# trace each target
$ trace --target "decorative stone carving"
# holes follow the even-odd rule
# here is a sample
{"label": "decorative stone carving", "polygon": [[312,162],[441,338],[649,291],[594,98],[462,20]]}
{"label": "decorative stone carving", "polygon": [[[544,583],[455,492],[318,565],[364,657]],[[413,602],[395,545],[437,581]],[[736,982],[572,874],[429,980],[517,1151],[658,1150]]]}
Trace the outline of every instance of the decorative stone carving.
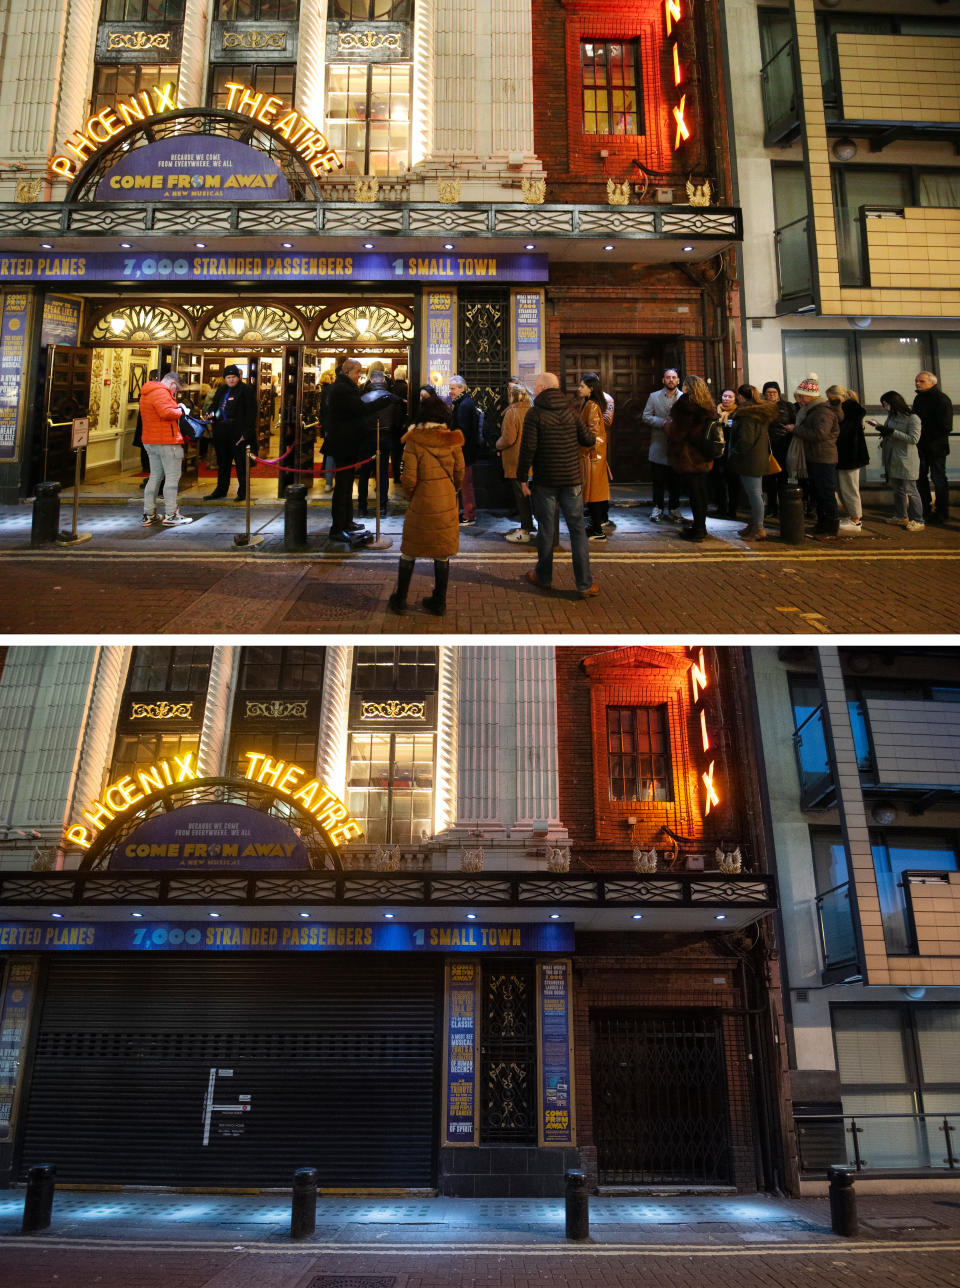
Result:
{"label": "decorative stone carving", "polygon": [[688,179],[685,185],[690,206],[710,206],[712,198],[712,189],[710,181],[706,179],[699,185],[694,184],[692,180]]}
{"label": "decorative stone carving", "polygon": [[545,201],[546,187],[546,182],[544,178],[536,179],[524,176],[521,181],[522,200],[527,204],[541,204]]}
{"label": "decorative stone carving", "polygon": [[39,202],[43,183],[43,177],[37,178],[21,178],[17,180],[15,199],[18,204],[30,204]]}
{"label": "decorative stone carving", "polygon": [[192,717],[193,702],[172,703],[165,701],[161,701],[154,703],[144,703],[136,702],[132,703],[130,716],[131,720],[142,719],[159,720],[182,719],[188,719]]}
{"label": "decorative stone carving", "polygon": [[377,844],[374,855],[374,865],[376,870],[382,872],[391,872],[399,870],[400,864],[400,853],[399,846],[395,844]]}
{"label": "decorative stone carving", "polygon": [[629,180],[619,184],[611,178],[607,178],[607,200],[609,205],[625,205],[629,204],[630,191],[630,185]]}
{"label": "decorative stone carving", "polygon": [[547,869],[552,873],[568,873],[570,865],[570,854],[568,850],[560,846],[549,846],[547,852]]}
{"label": "decorative stone carving", "polygon": [[369,30],[357,31],[339,31],[337,35],[337,44],[338,52],[349,52],[361,50],[390,50],[398,52],[402,50],[402,43],[401,34],[395,31],[379,32]]}
{"label": "decorative stone carving", "polygon": [[468,872],[479,872],[483,870],[484,858],[484,850],[483,846],[464,846],[462,850],[461,863],[461,870]]}
{"label": "decorative stone carving", "polygon": [[374,202],[378,199],[379,189],[379,179],[375,177],[357,177],[354,183],[354,200],[358,202]]}
{"label": "decorative stone carving", "polygon": [[633,846],[633,853],[634,866],[636,871],[643,874],[656,873],[658,864],[658,857],[656,847],[646,852],[640,846]]}
{"label": "decorative stone carving", "polygon": [[454,180],[446,180],[438,179],[437,184],[439,200],[445,204],[452,204],[460,201],[461,183],[460,179]]}
{"label": "decorative stone carving", "polygon": [[286,49],[286,32],[282,31],[263,32],[251,31],[224,31],[222,41],[223,50],[243,49],[248,50],[277,50],[281,51]]}
{"label": "decorative stone carving", "polygon": [[719,846],[715,851],[715,857],[718,869],[725,874],[736,874],[742,872],[742,858],[739,846],[725,853]]}
{"label": "decorative stone carving", "polygon": [[131,32],[109,32],[107,38],[107,50],[147,50],[151,49],[166,50],[171,50],[171,32],[148,32],[139,30]]}

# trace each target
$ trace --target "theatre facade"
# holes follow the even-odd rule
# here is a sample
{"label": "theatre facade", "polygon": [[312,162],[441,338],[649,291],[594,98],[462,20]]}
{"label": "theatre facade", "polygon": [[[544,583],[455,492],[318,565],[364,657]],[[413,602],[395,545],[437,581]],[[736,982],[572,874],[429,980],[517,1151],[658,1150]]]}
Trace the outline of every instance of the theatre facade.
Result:
{"label": "theatre facade", "polygon": [[0,843],[0,1156],[5,1177],[18,1180],[37,1161],[54,1161],[61,1182],[236,1187],[287,1185],[296,1166],[317,1166],[323,1187],[519,1197],[562,1194],[564,1168],[583,1165],[594,1185],[723,1186],[744,1192],[790,1184],[790,1150],[782,1135],[782,1028],[770,924],[777,893],[768,869],[739,651],[706,649],[373,646],[315,648],[106,646],[7,649],[0,681],[2,745],[7,826]]}
{"label": "theatre facade", "polygon": [[72,421],[90,417],[83,477],[100,482],[139,466],[133,436],[139,392],[150,371],[176,365],[197,405],[233,361],[258,390],[261,452],[298,446],[290,460],[312,463],[320,383],[342,353],[441,389],[460,370],[496,426],[510,377],[557,369],[571,390],[581,370],[595,368],[618,402],[610,449],[615,475],[630,482],[646,469],[640,410],[666,364],[701,372],[721,387],[737,372],[736,285],[729,255],[741,238],[740,215],[731,198],[714,3],[509,0],[493,13],[443,0],[336,0],[306,7],[293,0],[102,0],[40,0],[6,27],[0,94],[0,500],[29,496],[40,480],[73,478]]}

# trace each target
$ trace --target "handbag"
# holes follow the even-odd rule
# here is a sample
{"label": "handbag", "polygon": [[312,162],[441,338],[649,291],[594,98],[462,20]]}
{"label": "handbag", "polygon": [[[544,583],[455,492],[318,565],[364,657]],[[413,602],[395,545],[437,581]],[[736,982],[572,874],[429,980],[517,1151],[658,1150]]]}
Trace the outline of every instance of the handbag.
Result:
{"label": "handbag", "polygon": [[767,477],[776,475],[782,472],[782,468],[771,451],[768,457],[768,467],[766,473]]}
{"label": "handbag", "polygon": [[799,479],[807,479],[806,457],[803,440],[798,438],[795,434],[791,436],[786,455],[786,467],[788,476]]}
{"label": "handbag", "polygon": [[202,436],[207,427],[203,421],[197,417],[187,414],[181,415],[179,427],[181,435],[186,441],[193,441]]}

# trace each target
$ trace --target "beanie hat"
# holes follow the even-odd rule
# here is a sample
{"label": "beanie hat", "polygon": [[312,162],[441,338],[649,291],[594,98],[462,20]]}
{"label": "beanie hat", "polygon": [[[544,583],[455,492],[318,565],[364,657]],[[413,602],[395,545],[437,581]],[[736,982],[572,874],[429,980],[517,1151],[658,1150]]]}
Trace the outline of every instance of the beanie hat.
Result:
{"label": "beanie hat", "polygon": [[224,376],[234,376],[243,378],[240,368],[234,364],[230,364],[225,367],[223,372]]}
{"label": "beanie hat", "polygon": [[797,386],[794,393],[811,397],[818,397],[820,394],[819,376],[815,373],[809,373]]}

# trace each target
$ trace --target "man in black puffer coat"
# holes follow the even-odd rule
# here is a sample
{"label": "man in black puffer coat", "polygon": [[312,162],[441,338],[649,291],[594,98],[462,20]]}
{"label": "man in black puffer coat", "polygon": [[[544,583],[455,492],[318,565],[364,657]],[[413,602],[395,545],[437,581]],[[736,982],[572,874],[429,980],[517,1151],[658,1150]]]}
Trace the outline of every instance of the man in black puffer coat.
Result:
{"label": "man in black puffer coat", "polygon": [[[554,373],[542,373],[535,378],[534,401],[524,420],[517,472],[524,494],[532,497],[538,525],[538,561],[536,570],[526,573],[526,580],[542,589],[549,589],[552,583],[553,546],[558,507],[562,511],[570,534],[575,583],[581,599],[598,594],[590,570],[588,541],[584,518],[578,444],[587,447],[594,445],[595,436],[572,410],[559,388],[559,380]],[[532,491],[526,480],[532,465],[533,472]]]}
{"label": "man in black puffer coat", "polygon": [[921,432],[919,441],[920,471],[917,486],[923,506],[925,523],[943,524],[949,521],[949,486],[946,473],[946,458],[949,453],[949,440],[953,419],[953,407],[951,399],[938,388],[936,375],[924,370],[915,377],[916,396],[911,409],[921,420]]}
{"label": "man in black puffer coat", "polygon": [[356,463],[363,458],[364,429],[367,413],[358,386],[362,368],[358,361],[348,358],[343,364],[331,387],[323,424],[325,452],[334,458],[336,470],[331,507],[331,521],[330,540],[350,542],[350,533],[363,530],[362,526],[353,522],[353,501],[352,497]]}

